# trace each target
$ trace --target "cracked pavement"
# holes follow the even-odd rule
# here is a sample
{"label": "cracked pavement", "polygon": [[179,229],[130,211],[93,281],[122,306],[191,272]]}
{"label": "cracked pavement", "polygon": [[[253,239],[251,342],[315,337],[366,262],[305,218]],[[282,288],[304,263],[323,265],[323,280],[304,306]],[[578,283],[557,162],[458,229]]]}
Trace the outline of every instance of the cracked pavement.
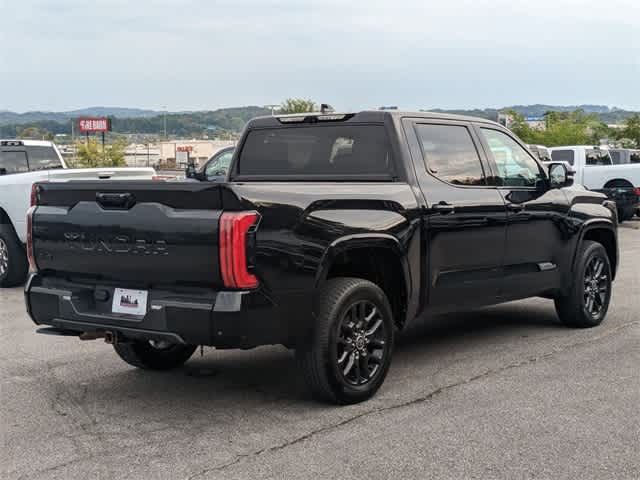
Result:
{"label": "cracked pavement", "polygon": [[307,397],[290,353],[281,347],[266,347],[250,351],[198,351],[183,369],[165,373],[139,371],[121,362],[109,346],[101,342],[37,335],[24,310],[21,289],[0,290],[0,465],[0,479],[60,479],[83,478],[125,479],[368,478],[640,478],[640,233],[637,220],[620,228],[621,263],[608,318],[600,328],[574,331],[558,325],[551,301],[534,299],[435,318],[412,327],[400,338],[388,378],[375,399],[355,406],[337,407],[315,403]]}

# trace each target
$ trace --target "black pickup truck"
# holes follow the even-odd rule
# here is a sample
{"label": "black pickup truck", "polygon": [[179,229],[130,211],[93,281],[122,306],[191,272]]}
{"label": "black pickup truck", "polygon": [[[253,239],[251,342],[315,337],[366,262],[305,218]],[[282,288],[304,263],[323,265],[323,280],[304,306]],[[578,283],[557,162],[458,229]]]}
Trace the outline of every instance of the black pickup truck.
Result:
{"label": "black pickup truck", "polygon": [[596,327],[606,316],[618,260],[616,207],[602,195],[572,184],[564,163],[552,163],[545,170],[512,132],[495,123],[476,118],[437,114],[367,111],[353,114],[306,114],[252,119],[235,150],[226,182],[90,182],[42,183],[35,186],[28,221],[28,250],[32,272],[25,289],[27,311],[42,333],[77,336],[83,339],[104,338],[124,361],[141,368],[165,369],[182,365],[199,345],[245,349],[273,343],[294,349],[306,381],[315,397],[337,403],[353,403],[369,398],[380,387],[389,369],[396,332],[424,316],[536,296],[554,299],[560,321],[572,327]]}

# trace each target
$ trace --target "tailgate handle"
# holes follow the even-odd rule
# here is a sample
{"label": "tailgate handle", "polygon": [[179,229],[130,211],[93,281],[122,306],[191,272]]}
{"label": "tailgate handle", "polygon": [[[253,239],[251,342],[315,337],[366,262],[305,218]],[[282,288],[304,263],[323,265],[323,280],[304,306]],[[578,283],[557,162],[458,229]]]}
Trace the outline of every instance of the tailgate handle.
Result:
{"label": "tailgate handle", "polygon": [[135,200],[134,196],[130,193],[96,193],[96,200],[103,208],[108,209],[129,209],[135,204]]}

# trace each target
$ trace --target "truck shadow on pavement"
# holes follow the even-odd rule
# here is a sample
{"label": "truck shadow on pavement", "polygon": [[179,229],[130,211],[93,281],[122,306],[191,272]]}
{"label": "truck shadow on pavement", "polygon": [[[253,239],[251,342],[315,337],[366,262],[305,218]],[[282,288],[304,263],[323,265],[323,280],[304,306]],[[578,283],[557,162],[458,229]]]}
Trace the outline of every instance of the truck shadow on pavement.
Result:
{"label": "truck shadow on pavement", "polygon": [[[214,406],[227,409],[228,415],[240,405],[240,411],[274,403],[309,406],[315,404],[308,397],[291,352],[282,347],[262,347],[250,351],[216,350],[205,348],[203,357],[198,350],[183,368],[167,372],[153,372],[124,368],[96,382],[94,388],[105,391],[101,395],[111,396],[124,395],[131,400],[138,398],[146,404],[181,404],[185,412],[200,407],[208,411]],[[397,340],[392,367],[381,391],[403,387],[394,384],[400,379],[416,375],[425,379],[438,373],[445,366],[459,358],[466,358],[510,350],[517,354],[519,346],[514,341],[527,342],[529,336],[542,338],[552,332],[556,336],[566,329],[558,323],[551,301],[533,299],[523,305],[521,301],[474,311],[443,315],[413,325],[401,334]]]}

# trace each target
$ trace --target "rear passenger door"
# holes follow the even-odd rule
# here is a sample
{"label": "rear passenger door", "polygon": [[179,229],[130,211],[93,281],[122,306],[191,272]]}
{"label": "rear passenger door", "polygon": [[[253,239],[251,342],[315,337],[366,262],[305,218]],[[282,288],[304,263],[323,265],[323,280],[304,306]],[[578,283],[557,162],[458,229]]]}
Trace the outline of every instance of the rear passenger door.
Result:
{"label": "rear passenger door", "polygon": [[428,275],[423,284],[429,284],[428,307],[438,310],[448,310],[461,305],[467,306],[493,303],[499,294],[506,233],[506,211],[504,201],[496,188],[488,185],[488,172],[483,160],[482,149],[471,125],[463,122],[405,120],[405,127],[415,165],[418,182],[428,206],[423,213],[425,229],[424,235],[426,252],[424,270]]}

